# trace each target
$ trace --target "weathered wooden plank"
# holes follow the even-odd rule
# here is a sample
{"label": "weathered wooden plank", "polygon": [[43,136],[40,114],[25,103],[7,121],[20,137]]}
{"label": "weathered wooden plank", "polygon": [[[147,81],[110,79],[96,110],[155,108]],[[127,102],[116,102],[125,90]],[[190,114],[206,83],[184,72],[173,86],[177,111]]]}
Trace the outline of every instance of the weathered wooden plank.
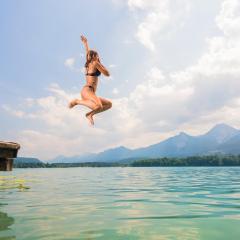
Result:
{"label": "weathered wooden plank", "polygon": [[13,159],[11,158],[0,158],[0,171],[12,171],[13,163]]}
{"label": "weathered wooden plank", "polygon": [[1,148],[14,149],[19,149],[20,147],[20,145],[19,144],[14,142],[10,142],[0,141],[0,148],[3,149]]}
{"label": "weathered wooden plank", "polygon": [[10,142],[6,142],[0,141],[0,171],[10,171],[12,170],[13,162],[13,158],[15,158],[17,157],[17,153],[20,147],[21,146],[17,143]]}
{"label": "weathered wooden plank", "polygon": [[12,149],[1,149],[1,146],[0,149],[0,158],[13,158],[17,157],[17,154],[18,150]]}

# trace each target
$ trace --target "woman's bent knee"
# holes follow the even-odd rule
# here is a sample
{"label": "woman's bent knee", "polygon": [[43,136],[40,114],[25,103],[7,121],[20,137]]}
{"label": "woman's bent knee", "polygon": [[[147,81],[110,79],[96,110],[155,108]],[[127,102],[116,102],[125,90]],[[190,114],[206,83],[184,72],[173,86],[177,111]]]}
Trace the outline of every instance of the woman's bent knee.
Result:
{"label": "woman's bent knee", "polygon": [[112,103],[110,102],[108,102],[107,106],[106,104],[108,110],[109,109],[112,107]]}
{"label": "woman's bent knee", "polygon": [[102,110],[103,109],[103,105],[101,104],[96,104],[96,106],[94,110]]}

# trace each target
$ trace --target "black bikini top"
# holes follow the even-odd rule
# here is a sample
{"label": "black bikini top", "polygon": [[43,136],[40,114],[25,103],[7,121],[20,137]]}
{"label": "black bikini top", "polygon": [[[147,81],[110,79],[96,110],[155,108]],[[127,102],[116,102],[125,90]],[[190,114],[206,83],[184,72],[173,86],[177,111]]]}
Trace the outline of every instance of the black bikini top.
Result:
{"label": "black bikini top", "polygon": [[91,76],[97,76],[101,75],[101,73],[98,69],[94,72],[92,73],[88,73],[87,71],[86,75]]}

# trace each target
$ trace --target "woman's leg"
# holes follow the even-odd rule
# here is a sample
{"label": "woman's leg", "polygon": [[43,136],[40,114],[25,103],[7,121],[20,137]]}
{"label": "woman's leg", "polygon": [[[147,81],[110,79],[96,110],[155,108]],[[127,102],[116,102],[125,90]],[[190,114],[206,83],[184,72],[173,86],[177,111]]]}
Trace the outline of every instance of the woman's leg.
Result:
{"label": "woman's leg", "polygon": [[69,104],[69,108],[72,108],[77,105],[83,105],[93,110],[99,108],[97,107],[103,108],[101,100],[99,99],[98,98],[95,94],[91,89],[92,88],[84,87],[82,91],[81,90],[81,95],[82,99],[76,99],[72,100]]}
{"label": "woman's leg", "polygon": [[87,113],[86,114],[87,119],[90,121],[91,125],[94,125],[93,115],[107,110],[108,109],[112,107],[112,103],[109,101],[103,98],[99,97],[98,98],[101,102],[101,106],[97,105],[96,105],[97,107],[91,111]]}
{"label": "woman's leg", "polygon": [[81,99],[76,99],[72,100],[69,104],[69,108],[72,108],[77,105],[83,105],[93,110],[94,108],[95,110],[96,104],[96,103],[89,99],[85,100]]}
{"label": "woman's leg", "polygon": [[103,107],[101,108],[94,109],[86,114],[86,116],[92,116],[96,114],[107,110],[111,108],[112,107],[112,103],[108,100],[101,97],[97,97],[101,100],[102,104]]}
{"label": "woman's leg", "polygon": [[[69,106],[70,108],[74,106],[79,104],[82,105],[89,107],[92,110],[98,111],[102,109],[103,109],[103,105],[101,99],[96,96],[95,93],[92,88],[86,87],[84,87],[81,92],[81,95],[82,99],[76,99],[70,102]],[[92,126],[94,123],[92,115],[86,114],[87,119],[88,119]]]}
{"label": "woman's leg", "polygon": [[95,94],[95,92],[90,89],[92,88],[84,87],[82,91],[81,92],[82,99],[76,99],[72,100],[69,104],[69,108],[71,108],[77,105],[83,105],[88,107],[93,110],[89,112],[86,115],[86,116],[92,125],[94,125],[93,116],[93,115],[107,110],[111,108],[112,107],[112,103],[108,100],[101,97],[97,97]]}

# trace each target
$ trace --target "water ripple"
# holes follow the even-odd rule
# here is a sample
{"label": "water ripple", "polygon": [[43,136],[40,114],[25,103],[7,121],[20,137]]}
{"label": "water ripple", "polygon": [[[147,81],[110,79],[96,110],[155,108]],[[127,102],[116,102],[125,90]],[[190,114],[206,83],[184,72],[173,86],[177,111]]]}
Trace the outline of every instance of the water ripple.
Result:
{"label": "water ripple", "polygon": [[[0,239],[16,239],[21,240],[44,239],[96,239],[100,240],[115,239],[151,239],[172,240],[176,239],[213,240],[238,239],[240,235],[239,223],[240,219],[240,167],[230,168],[196,168],[192,167],[186,168],[173,168],[82,168],[60,169],[16,169],[11,173],[1,173],[0,180]],[[18,184],[30,187],[25,191],[19,191]]]}

